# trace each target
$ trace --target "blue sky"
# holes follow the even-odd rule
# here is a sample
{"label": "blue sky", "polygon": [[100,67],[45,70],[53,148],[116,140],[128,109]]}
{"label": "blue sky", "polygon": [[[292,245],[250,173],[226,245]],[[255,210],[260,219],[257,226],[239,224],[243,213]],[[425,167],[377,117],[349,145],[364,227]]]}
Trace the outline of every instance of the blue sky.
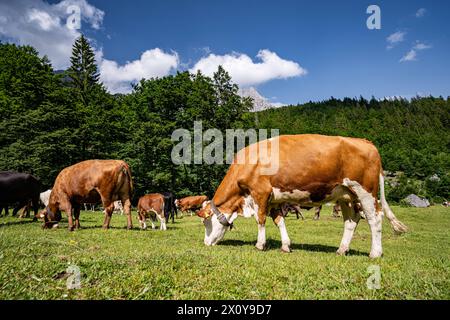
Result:
{"label": "blue sky", "polygon": [[[127,85],[133,77],[139,77],[133,70],[145,65],[150,75],[161,75],[181,70],[188,70],[200,65],[200,60],[209,66],[228,58],[231,64],[245,61],[244,67],[235,72],[237,81],[247,86],[253,86],[272,102],[293,103],[322,100],[331,97],[360,96],[371,97],[429,95],[450,95],[450,1],[444,1],[323,1],[205,1],[201,0],[169,1],[140,1],[126,2],[98,0],[66,0],[65,2],[81,3],[104,13],[98,26],[93,28],[91,11],[86,10],[86,19],[82,21],[82,31],[92,40],[105,63],[102,67],[107,81],[113,86],[119,82]],[[369,30],[366,25],[367,15],[366,10],[370,4],[377,4],[381,10],[381,30]],[[256,64],[263,62],[256,56],[263,49],[275,59],[262,68]],[[19,42],[26,41],[25,37],[7,30],[1,37]],[[156,48],[161,51],[149,51],[147,63],[132,65],[133,61],[143,62],[142,53]],[[48,6],[41,6],[38,10],[56,12]],[[166,67],[156,71],[152,61]],[[388,42],[387,38],[395,33],[394,42]],[[42,45],[41,51],[50,51],[49,46]],[[52,1],[51,5],[57,5],[60,1]],[[120,72],[124,73],[122,77],[117,76]],[[28,6],[20,10],[29,10]],[[131,63],[130,67],[121,68]]]}

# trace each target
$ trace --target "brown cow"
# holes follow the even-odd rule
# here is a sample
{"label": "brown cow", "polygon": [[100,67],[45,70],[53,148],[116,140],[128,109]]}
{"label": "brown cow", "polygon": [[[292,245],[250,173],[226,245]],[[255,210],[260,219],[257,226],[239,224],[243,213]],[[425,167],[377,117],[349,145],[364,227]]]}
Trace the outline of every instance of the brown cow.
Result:
{"label": "brown cow", "polygon": [[[127,228],[132,230],[131,207],[130,201],[133,190],[131,172],[127,163],[121,160],[86,160],[63,169],[58,175],[53,186],[48,205],[40,214],[44,219],[44,227],[56,226],[61,219],[61,211],[65,211],[68,217],[68,228],[71,232],[74,228],[80,228],[79,216],[81,203],[96,203],[100,201],[105,209],[105,217],[103,225],[105,229],[109,228],[111,218],[114,208],[114,201],[119,200],[123,203],[124,210],[127,215]],[[73,224],[72,213],[72,208],[75,221],[75,225]]]}
{"label": "brown cow", "polygon": [[157,217],[160,222],[160,230],[167,230],[166,223],[166,218],[164,214],[164,195],[157,193],[143,195],[139,200],[137,209],[138,215],[138,221],[139,219],[141,229],[145,230],[147,228],[146,221],[145,223],[147,217],[150,216],[152,225],[152,229],[155,229],[154,220],[155,222]]}
{"label": "brown cow", "polygon": [[[354,210],[354,203],[360,203],[370,227],[372,235],[372,245],[370,257],[374,258],[382,256],[381,231],[383,210],[396,232],[406,232],[407,228],[393,214],[385,198],[381,159],[377,149],[371,142],[363,139],[306,134],[280,136],[251,145],[238,152],[226,175],[219,186],[211,202],[197,214],[204,219],[205,233],[204,244],[213,246],[223,239],[225,233],[231,226],[239,214],[249,217],[254,215],[258,225],[258,239],[256,245],[257,249],[264,250],[266,242],[265,229],[266,217],[272,212],[272,208],[278,208],[284,203],[296,203],[302,206],[316,207],[328,202],[338,202],[342,209],[345,227],[343,237],[337,253],[345,254],[348,250],[355,229],[360,219],[360,213]],[[281,210],[274,210],[271,216],[275,224],[279,227],[282,243],[281,251],[290,252],[290,241]],[[382,207],[377,202],[379,187]]]}
{"label": "brown cow", "polygon": [[175,205],[183,212],[185,212],[189,210],[193,210],[201,208],[204,202],[208,201],[208,197],[204,195],[200,195],[202,196],[190,196],[180,199],[175,200]]}

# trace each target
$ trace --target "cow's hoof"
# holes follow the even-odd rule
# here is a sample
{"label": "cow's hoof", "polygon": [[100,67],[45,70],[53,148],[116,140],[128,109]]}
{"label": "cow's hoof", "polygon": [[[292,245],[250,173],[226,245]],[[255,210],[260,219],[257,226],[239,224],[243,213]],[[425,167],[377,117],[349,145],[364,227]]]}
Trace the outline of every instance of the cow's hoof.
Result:
{"label": "cow's hoof", "polygon": [[369,254],[369,258],[373,259],[380,258],[382,256],[382,252],[380,251],[371,251],[370,256]]}
{"label": "cow's hoof", "polygon": [[341,256],[345,256],[349,250],[349,248],[347,247],[339,247],[339,248],[336,252],[337,255]]}
{"label": "cow's hoof", "polygon": [[255,247],[260,251],[264,251],[266,250],[266,246],[264,242],[264,244],[256,243]]}
{"label": "cow's hoof", "polygon": [[288,245],[282,245],[281,249],[280,250],[285,253],[291,253],[292,251]]}
{"label": "cow's hoof", "polygon": [[133,228],[133,226],[127,226],[127,230],[132,230]]}

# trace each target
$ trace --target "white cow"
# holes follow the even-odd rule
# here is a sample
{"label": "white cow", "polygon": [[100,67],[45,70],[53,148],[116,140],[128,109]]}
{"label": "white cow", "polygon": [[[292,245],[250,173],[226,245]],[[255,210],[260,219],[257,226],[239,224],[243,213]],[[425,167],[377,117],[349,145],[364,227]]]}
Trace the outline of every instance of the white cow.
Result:
{"label": "white cow", "polygon": [[120,212],[120,214],[123,214],[124,210],[123,212],[123,206],[121,201],[119,200],[115,201],[114,202],[114,212]]}
{"label": "white cow", "polygon": [[44,205],[46,207],[48,206],[50,195],[52,190],[50,189],[44,192],[40,193],[40,200]]}

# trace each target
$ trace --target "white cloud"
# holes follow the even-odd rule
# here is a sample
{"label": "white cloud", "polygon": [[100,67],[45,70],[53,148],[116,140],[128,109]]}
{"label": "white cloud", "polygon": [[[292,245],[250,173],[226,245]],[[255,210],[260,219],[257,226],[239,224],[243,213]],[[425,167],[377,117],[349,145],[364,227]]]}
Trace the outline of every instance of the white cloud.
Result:
{"label": "white cloud", "polygon": [[405,54],[400,60],[400,62],[413,61],[417,60],[417,52],[420,51],[432,48],[432,46],[430,45],[425,44],[419,41],[416,41],[412,49]]}
{"label": "white cloud", "polygon": [[[47,55],[55,69],[65,69],[69,67],[72,48],[75,39],[81,35],[79,31],[65,26],[68,19],[73,13],[72,6],[78,7],[81,15],[83,29],[87,26],[100,30],[105,13],[91,4],[86,0],[64,0],[55,4],[50,4],[43,0],[28,0],[0,1],[0,39],[23,45],[30,45],[37,49],[41,56]],[[200,70],[205,74],[211,76],[217,69],[219,65],[223,65],[237,83],[245,86],[262,83],[274,79],[281,79],[305,75],[307,71],[301,67],[298,63],[280,58],[277,54],[268,50],[260,50],[257,57],[261,62],[255,62],[247,55],[234,53],[221,56],[212,54],[209,48],[205,46],[202,50],[206,56],[199,60],[191,70]],[[165,52],[158,48],[146,50],[139,59],[120,65],[115,61],[103,58],[103,50],[96,44],[94,39],[90,39],[95,53],[102,81],[111,92],[115,93],[119,92],[123,93],[131,91],[130,84],[144,78],[159,77],[167,75],[175,69],[183,67],[176,52]]]}
{"label": "white cloud", "polygon": [[432,46],[430,45],[425,44],[418,41],[416,41],[416,43],[413,48],[413,49],[420,50],[424,50],[432,48]]}
{"label": "white cloud", "polygon": [[140,59],[129,62],[121,66],[115,61],[100,58],[100,79],[112,93],[126,93],[131,91],[131,83],[141,80],[142,78],[161,77],[167,75],[173,70],[177,68],[179,64],[179,58],[176,52],[167,53],[158,48],[144,51],[141,56]]}
{"label": "white cloud", "polygon": [[229,72],[233,80],[239,85],[244,86],[256,85],[274,79],[282,79],[306,75],[308,72],[297,63],[292,61],[282,59],[275,53],[266,49],[259,51],[257,56],[262,62],[253,62],[251,58],[245,54],[237,53],[222,55],[209,54],[209,55],[200,59],[190,71],[194,73],[200,70],[204,75],[211,76],[216,72],[219,65],[222,65],[225,70]]}
{"label": "white cloud", "polygon": [[402,31],[398,31],[388,36],[386,39],[388,43],[387,49],[392,49],[396,44],[401,42],[404,41],[405,36],[406,34],[407,33]]}
{"label": "white cloud", "polygon": [[421,18],[422,17],[426,14],[427,10],[425,8],[421,8],[419,9],[418,9],[415,15],[417,18]]}
{"label": "white cloud", "polygon": [[400,62],[413,61],[417,60],[416,57],[417,57],[417,53],[416,50],[412,49],[406,53],[400,60]]}
{"label": "white cloud", "polygon": [[71,15],[67,11],[70,6],[75,5],[80,8],[81,19],[93,28],[99,29],[103,20],[104,12],[91,5],[85,0],[65,0],[55,4],[50,4],[41,0],[18,0],[14,1],[0,1],[0,37],[17,43],[23,45],[30,45],[36,48],[42,56],[47,55],[55,69],[66,69],[69,65],[69,60],[73,43],[76,38],[81,35],[78,31],[66,27],[66,20]]}

